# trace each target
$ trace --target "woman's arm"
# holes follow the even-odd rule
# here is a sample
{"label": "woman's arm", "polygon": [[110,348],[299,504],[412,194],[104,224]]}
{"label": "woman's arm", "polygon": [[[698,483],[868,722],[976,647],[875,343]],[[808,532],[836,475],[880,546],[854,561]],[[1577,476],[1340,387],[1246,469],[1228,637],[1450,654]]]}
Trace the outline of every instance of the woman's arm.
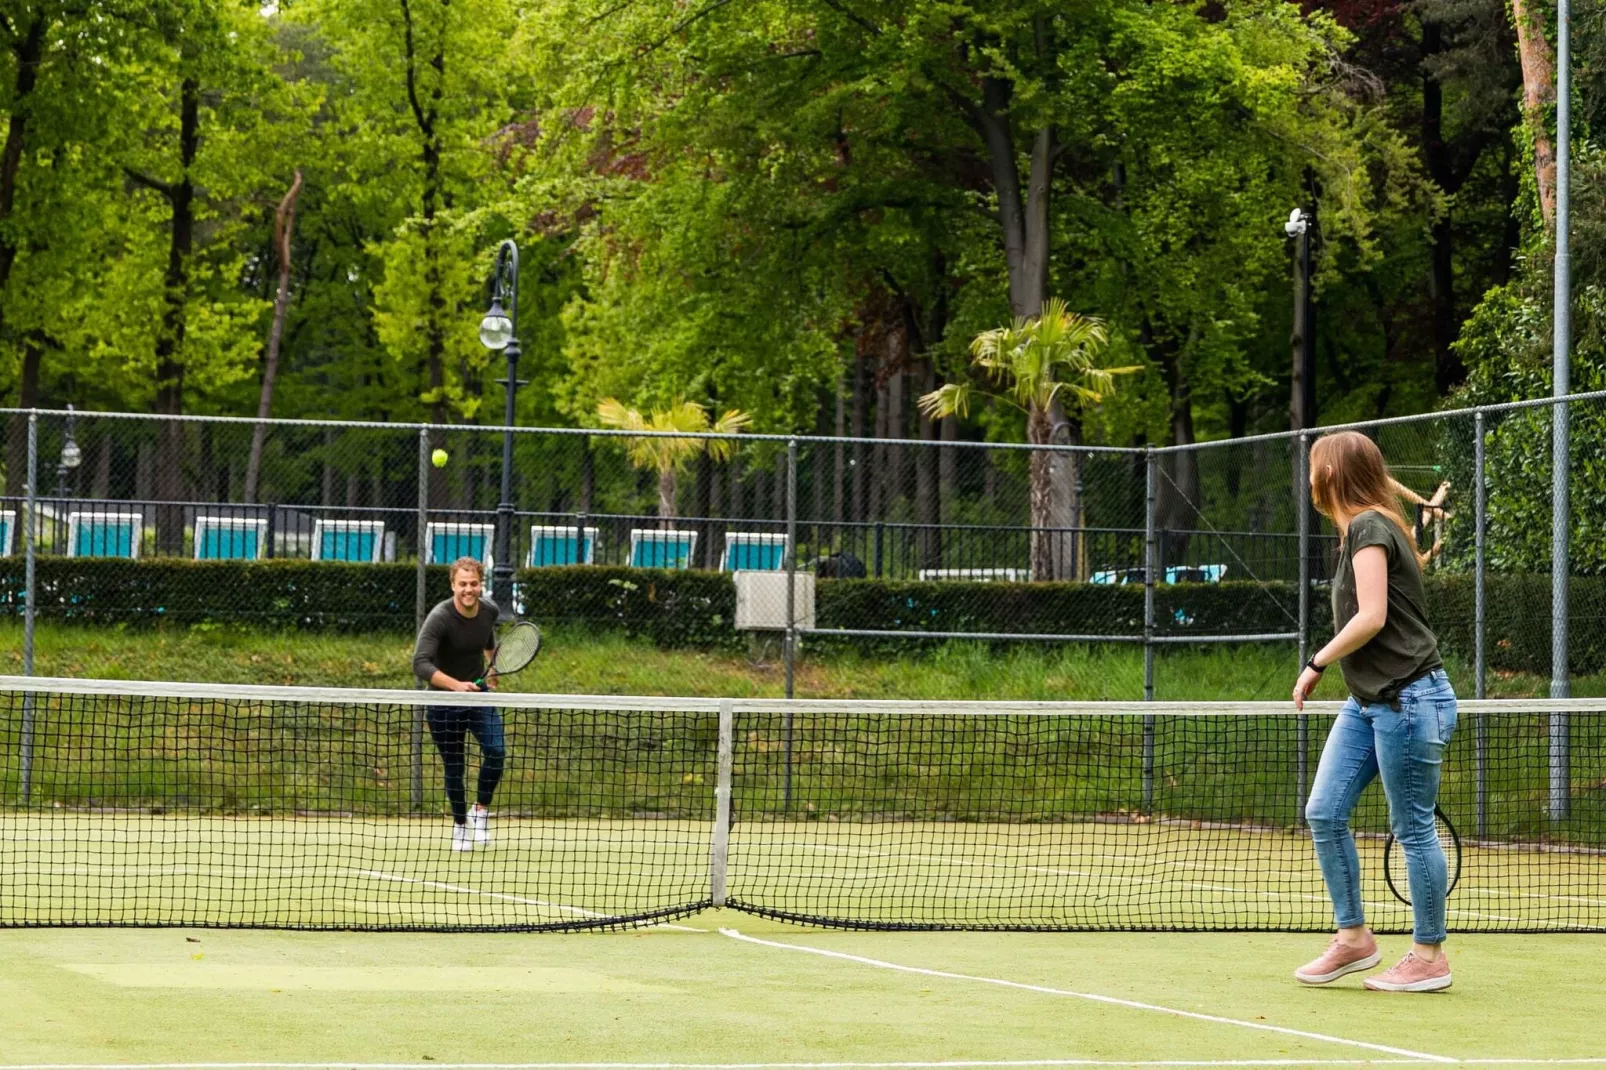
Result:
{"label": "woman's arm", "polygon": [[[1363,547],[1354,556],[1353,563],[1358,607],[1356,613],[1340,632],[1314,656],[1314,662],[1323,669],[1361,648],[1381,631],[1387,620],[1387,553],[1381,545]],[[1315,687],[1322,674],[1306,666],[1302,671],[1296,683],[1293,695],[1296,709],[1302,709],[1304,700]]]}

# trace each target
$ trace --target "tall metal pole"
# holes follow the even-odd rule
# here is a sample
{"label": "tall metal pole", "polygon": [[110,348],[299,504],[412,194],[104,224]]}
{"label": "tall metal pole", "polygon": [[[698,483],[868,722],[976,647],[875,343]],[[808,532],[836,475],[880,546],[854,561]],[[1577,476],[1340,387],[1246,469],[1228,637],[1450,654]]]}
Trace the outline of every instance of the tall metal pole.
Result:
{"label": "tall metal pole", "polygon": [[[38,451],[38,413],[29,412],[27,429],[27,462],[24,530],[25,582],[23,676],[32,676],[34,669],[36,601],[36,554]],[[35,696],[32,691],[24,694],[21,733],[21,802],[26,805],[31,800],[35,707]]]}
{"label": "tall metal pole", "polygon": [[[795,648],[796,642],[795,609],[796,555],[795,551],[797,496],[797,439],[790,439],[787,446],[786,465],[786,543],[785,550],[786,592],[786,628],[784,634],[785,693],[787,700],[794,697]],[[788,708],[784,716],[784,804],[787,809],[791,808],[793,789],[793,766],[794,720],[792,711]]]}
{"label": "tall metal pole", "polygon": [[[1557,0],[1557,92],[1556,197],[1554,284],[1553,394],[1558,399],[1570,393],[1570,6],[1570,0]],[[1568,649],[1569,573],[1569,411],[1565,402],[1556,403],[1553,411],[1552,481],[1553,485],[1552,548],[1552,676],[1549,695],[1553,698],[1570,698]],[[1553,821],[1567,817],[1570,795],[1568,714],[1555,712],[1550,719],[1549,749],[1550,769],[1549,814]]]}
{"label": "tall metal pole", "polygon": [[785,678],[785,698],[794,698],[795,655],[797,638],[795,622],[797,483],[798,445],[795,438],[788,440],[786,462],[786,527],[785,566],[787,578],[786,601],[786,626],[784,644]]}
{"label": "tall metal pole", "polygon": [[[417,556],[415,590],[415,633],[421,630],[427,611],[427,564],[429,556],[428,535],[428,497],[430,454],[429,431],[420,427],[418,440],[417,501],[416,534]],[[410,743],[410,803],[414,813],[423,809],[423,747],[425,708],[419,705],[411,706]],[[421,680],[418,685],[421,689],[427,686]]]}
{"label": "tall metal pole", "polygon": [[[1309,658],[1310,637],[1309,633],[1311,568],[1311,516],[1309,484],[1310,435],[1303,431],[1298,437],[1295,493],[1299,556],[1298,575],[1298,612],[1299,658],[1302,667]],[[1309,780],[1309,716],[1300,712],[1296,717],[1296,825],[1303,825]]]}
{"label": "tall metal pole", "polygon": [[[1155,645],[1154,640],[1155,624],[1156,542],[1156,509],[1157,457],[1151,446],[1146,451],[1145,555],[1144,582],[1144,699],[1145,703],[1154,701]],[[1142,741],[1142,792],[1144,813],[1153,809],[1155,754],[1155,717],[1146,713],[1143,718]]]}
{"label": "tall metal pole", "polygon": [[[1486,462],[1486,430],[1484,413],[1480,410],[1474,414],[1475,433],[1474,452],[1474,529],[1475,541],[1474,610],[1475,698],[1486,698],[1486,506],[1485,466]],[[1478,713],[1474,725],[1477,834],[1480,839],[1485,838],[1487,822],[1486,717]]]}

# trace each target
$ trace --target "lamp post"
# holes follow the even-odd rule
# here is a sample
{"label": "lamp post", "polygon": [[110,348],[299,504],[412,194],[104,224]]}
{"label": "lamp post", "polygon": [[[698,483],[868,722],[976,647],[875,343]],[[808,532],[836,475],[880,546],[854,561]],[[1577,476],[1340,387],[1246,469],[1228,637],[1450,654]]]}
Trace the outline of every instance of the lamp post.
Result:
{"label": "lamp post", "polygon": [[71,485],[69,481],[72,474],[81,464],[82,456],[81,450],[74,438],[75,424],[74,408],[70,403],[65,421],[64,439],[56,470],[57,484],[57,497],[68,498],[72,495]]}
{"label": "lamp post", "polygon": [[510,238],[499,245],[494,271],[491,304],[480,325],[479,338],[487,350],[504,352],[507,363],[506,379],[499,380],[505,387],[505,409],[501,482],[495,536],[492,594],[499,608],[505,613],[513,613],[511,542],[514,513],[512,499],[512,466],[516,392],[521,381],[517,379],[517,365],[521,352],[516,332],[517,314],[518,248]]}

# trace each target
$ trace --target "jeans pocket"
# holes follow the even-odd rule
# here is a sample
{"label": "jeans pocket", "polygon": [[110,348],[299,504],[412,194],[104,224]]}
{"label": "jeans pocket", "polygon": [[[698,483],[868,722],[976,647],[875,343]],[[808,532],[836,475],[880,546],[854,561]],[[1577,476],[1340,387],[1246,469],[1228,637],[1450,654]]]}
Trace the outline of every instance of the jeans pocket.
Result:
{"label": "jeans pocket", "polygon": [[1458,702],[1454,694],[1450,693],[1435,698],[1432,703],[1433,712],[1441,744],[1449,744],[1458,722]]}

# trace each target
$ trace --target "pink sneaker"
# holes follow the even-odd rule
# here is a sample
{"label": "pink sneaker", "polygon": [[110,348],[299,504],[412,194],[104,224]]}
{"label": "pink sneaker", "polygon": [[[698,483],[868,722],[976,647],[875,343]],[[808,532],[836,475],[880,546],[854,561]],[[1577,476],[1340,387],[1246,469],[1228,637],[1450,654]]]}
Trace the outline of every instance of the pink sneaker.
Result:
{"label": "pink sneaker", "polygon": [[1413,953],[1409,953],[1394,966],[1377,977],[1367,978],[1364,983],[1365,988],[1376,991],[1407,992],[1431,992],[1449,988],[1453,981],[1446,956],[1430,963],[1418,957]]}
{"label": "pink sneaker", "polygon": [[1350,973],[1372,968],[1379,964],[1381,957],[1374,940],[1369,934],[1366,946],[1354,947],[1344,944],[1335,936],[1321,956],[1296,970],[1293,975],[1300,982],[1311,985],[1326,984]]}

